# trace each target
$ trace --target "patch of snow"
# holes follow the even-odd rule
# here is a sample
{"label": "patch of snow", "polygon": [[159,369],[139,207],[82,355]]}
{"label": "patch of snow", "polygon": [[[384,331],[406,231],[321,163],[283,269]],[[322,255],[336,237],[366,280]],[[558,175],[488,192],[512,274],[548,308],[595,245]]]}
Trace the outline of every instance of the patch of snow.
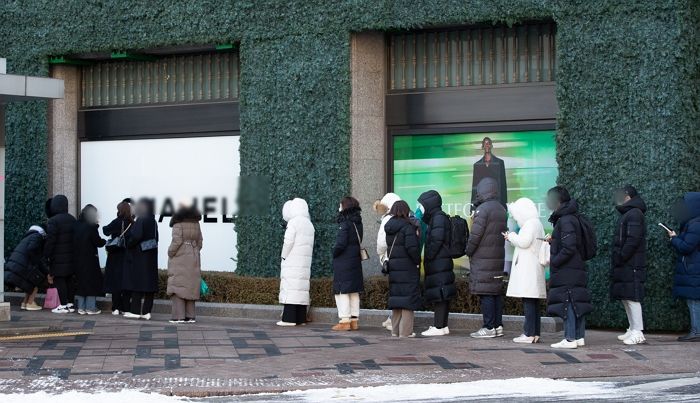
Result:
{"label": "patch of snow", "polygon": [[162,403],[185,402],[187,399],[154,393],[148,393],[131,390],[123,390],[119,392],[102,392],[92,393],[73,391],[64,392],[59,394],[55,394],[44,392],[40,392],[25,394],[12,394],[0,395],[3,403],[47,403],[45,402],[58,403],[93,402],[106,403],[145,402]]}
{"label": "patch of snow", "polygon": [[383,402],[420,401],[442,399],[447,399],[497,397],[549,397],[556,396],[563,400],[572,399],[578,400],[587,397],[609,397],[615,395],[615,383],[609,382],[581,382],[536,378],[515,378],[517,379],[487,380],[447,384],[405,384],[368,387],[336,388],[315,389],[282,393],[295,401],[322,402]]}

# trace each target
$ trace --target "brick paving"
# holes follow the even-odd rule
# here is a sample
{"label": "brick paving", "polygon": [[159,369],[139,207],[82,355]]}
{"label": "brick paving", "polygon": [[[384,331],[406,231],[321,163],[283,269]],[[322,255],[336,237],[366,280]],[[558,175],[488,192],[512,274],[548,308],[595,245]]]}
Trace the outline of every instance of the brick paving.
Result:
{"label": "brick paving", "polygon": [[397,383],[450,382],[531,376],[554,378],[594,378],[642,375],[697,373],[700,369],[700,343],[678,343],[673,335],[648,335],[648,344],[629,347],[616,341],[617,332],[587,331],[586,348],[564,351],[551,349],[548,344],[561,339],[561,334],[545,334],[543,344],[517,345],[509,340],[519,334],[506,332],[505,338],[482,340],[469,339],[466,331],[440,338],[392,339],[384,329],[370,328],[355,332],[333,333],[325,326],[311,324],[295,328],[278,328],[271,322],[208,317],[200,317],[197,324],[171,325],[165,315],[155,315],[152,321],[133,321],[105,314],[96,316],[57,315],[46,312],[13,312],[13,321],[18,325],[51,324],[69,331],[90,332],[81,335],[0,342],[0,393],[53,389],[62,390],[115,390],[133,388],[197,396],[234,393],[269,392],[318,387],[374,385]]}

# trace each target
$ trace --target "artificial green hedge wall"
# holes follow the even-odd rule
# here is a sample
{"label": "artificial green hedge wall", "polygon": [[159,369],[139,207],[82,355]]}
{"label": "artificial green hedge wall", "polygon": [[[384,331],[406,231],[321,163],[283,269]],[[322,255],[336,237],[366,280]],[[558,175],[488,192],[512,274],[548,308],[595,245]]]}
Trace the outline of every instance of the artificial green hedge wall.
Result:
{"label": "artificial green hedge wall", "polygon": [[[262,197],[263,214],[253,214],[253,206],[246,205],[237,223],[240,273],[252,275],[276,276],[281,238],[281,204],[293,196],[307,198],[318,231],[313,275],[329,274],[337,199],[350,191],[349,166],[349,41],[351,31],[405,29],[478,23],[510,23],[538,19],[553,19],[557,24],[557,76],[559,182],[570,188],[597,225],[602,254],[590,264],[596,310],[589,320],[596,325],[624,326],[624,314],[619,304],[610,304],[607,297],[608,241],[616,218],[610,200],[610,189],[627,181],[637,186],[649,203],[649,296],[645,304],[646,328],[679,329],[687,325],[686,311],[669,297],[674,256],[654,224],[660,220],[669,221],[668,207],[672,199],[685,191],[699,189],[698,70],[698,1],[688,0],[571,0],[496,0],[400,1],[396,0],[200,1],[194,2],[105,0],[101,1],[8,0],[0,4],[0,54],[8,58],[10,72],[46,75],[48,55],[160,47],[173,45],[241,41],[241,174],[269,177],[271,195]],[[46,161],[46,103],[35,102],[7,107],[7,175],[6,250],[12,247],[30,223],[40,219],[47,186]],[[249,195],[259,191],[246,184],[241,190]]]}

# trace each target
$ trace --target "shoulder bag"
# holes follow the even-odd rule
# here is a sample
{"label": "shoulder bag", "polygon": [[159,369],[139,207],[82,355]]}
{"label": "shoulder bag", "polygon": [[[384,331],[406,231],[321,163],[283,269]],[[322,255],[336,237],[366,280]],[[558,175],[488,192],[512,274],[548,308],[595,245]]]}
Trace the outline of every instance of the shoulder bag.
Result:
{"label": "shoulder bag", "polygon": [[365,261],[370,259],[369,253],[368,253],[366,249],[362,247],[362,240],[359,235],[359,232],[354,222],[353,224],[358,240],[359,245],[360,243],[360,253],[361,261]]}
{"label": "shoulder bag", "polygon": [[397,233],[393,241],[390,249],[386,258],[382,263],[382,274],[386,275],[389,274],[389,270],[390,270],[389,266],[389,262],[392,254],[396,239],[397,238],[399,234]]}
{"label": "shoulder bag", "polygon": [[107,241],[105,245],[105,249],[109,252],[114,252],[120,249],[125,249],[126,245],[124,234],[128,231],[132,224],[130,223],[125,230],[122,221],[122,231],[120,235],[116,237],[112,238]]}
{"label": "shoulder bag", "polygon": [[158,248],[157,221],[153,224],[155,225],[154,229],[155,235],[154,233],[154,238],[143,241],[140,244],[140,248],[142,252],[153,250]]}

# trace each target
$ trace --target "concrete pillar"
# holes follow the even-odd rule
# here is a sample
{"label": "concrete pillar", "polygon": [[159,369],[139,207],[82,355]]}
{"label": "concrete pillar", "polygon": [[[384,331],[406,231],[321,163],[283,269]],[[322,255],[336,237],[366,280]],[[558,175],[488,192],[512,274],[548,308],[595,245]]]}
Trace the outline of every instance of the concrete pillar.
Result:
{"label": "concrete pillar", "polygon": [[352,188],[352,195],[360,201],[363,212],[363,221],[365,235],[363,245],[369,250],[372,260],[364,266],[365,274],[376,274],[380,270],[378,257],[376,255],[376,236],[378,229],[378,218],[372,209],[373,202],[383,196],[386,191],[386,146],[385,104],[386,88],[386,51],[384,34],[380,32],[352,33],[351,42],[351,140],[350,161]]}
{"label": "concrete pillar", "polygon": [[81,92],[80,81],[80,71],[78,67],[65,65],[52,66],[51,77],[64,80],[64,98],[49,101],[48,118],[48,165],[49,181],[48,190],[49,196],[57,194],[63,194],[69,199],[69,212],[75,215],[79,209],[78,202],[79,164],[79,144],[77,131]]}

